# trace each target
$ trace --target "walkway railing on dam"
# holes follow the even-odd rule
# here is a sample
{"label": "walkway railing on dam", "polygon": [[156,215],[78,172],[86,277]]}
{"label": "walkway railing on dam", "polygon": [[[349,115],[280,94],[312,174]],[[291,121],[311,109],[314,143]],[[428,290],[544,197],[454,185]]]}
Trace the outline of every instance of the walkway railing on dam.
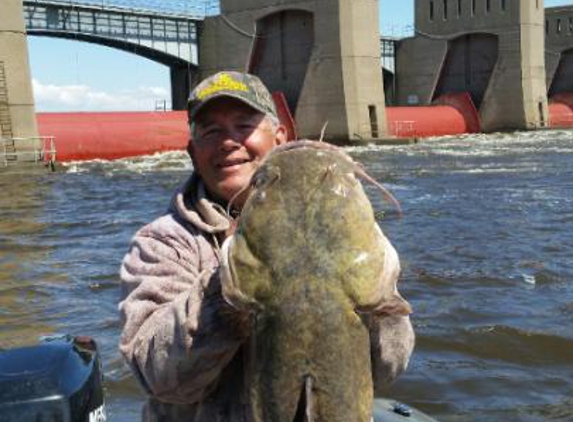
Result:
{"label": "walkway railing on dam", "polygon": [[0,138],[0,165],[6,167],[11,164],[16,163],[50,163],[52,164],[56,162],[56,151],[55,140],[53,136],[40,136],[38,137],[16,138]]}

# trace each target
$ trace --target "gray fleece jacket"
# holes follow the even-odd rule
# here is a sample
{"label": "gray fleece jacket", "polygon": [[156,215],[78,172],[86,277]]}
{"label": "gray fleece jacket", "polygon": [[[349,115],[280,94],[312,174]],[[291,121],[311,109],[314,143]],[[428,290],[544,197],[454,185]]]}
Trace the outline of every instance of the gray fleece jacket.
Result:
{"label": "gray fleece jacket", "polygon": [[[240,329],[243,316],[226,303],[222,297],[218,272],[220,265],[220,243],[231,224],[222,207],[207,198],[203,183],[197,175],[193,175],[175,194],[167,214],[140,229],[134,237],[129,251],[122,262],[121,275],[123,300],[119,305],[123,329],[119,346],[134,374],[150,397],[144,409],[143,420],[149,421],[230,422],[250,422],[245,385],[244,363],[248,357],[248,347],[242,347],[248,335]],[[374,381],[378,391],[381,386],[393,380],[406,366],[414,345],[414,334],[408,317],[374,318],[371,322],[371,339]],[[392,245],[386,239],[387,249],[384,277],[399,277],[400,267],[398,257]]]}

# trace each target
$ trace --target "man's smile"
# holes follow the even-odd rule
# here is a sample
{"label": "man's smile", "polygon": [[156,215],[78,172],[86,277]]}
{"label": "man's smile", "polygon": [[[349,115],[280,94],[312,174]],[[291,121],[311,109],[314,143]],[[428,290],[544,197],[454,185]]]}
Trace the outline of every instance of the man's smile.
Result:
{"label": "man's smile", "polygon": [[217,168],[222,169],[231,170],[235,168],[237,168],[246,163],[252,162],[250,158],[228,158],[218,162],[216,165]]}

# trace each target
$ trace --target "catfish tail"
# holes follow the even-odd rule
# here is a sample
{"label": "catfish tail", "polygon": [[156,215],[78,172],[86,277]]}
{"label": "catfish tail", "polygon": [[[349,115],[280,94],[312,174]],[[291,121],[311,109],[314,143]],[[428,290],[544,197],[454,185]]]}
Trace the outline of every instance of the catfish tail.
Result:
{"label": "catfish tail", "polygon": [[313,380],[311,376],[307,375],[304,379],[303,385],[302,386],[296,413],[293,422],[316,422],[313,395],[312,391],[313,387]]}

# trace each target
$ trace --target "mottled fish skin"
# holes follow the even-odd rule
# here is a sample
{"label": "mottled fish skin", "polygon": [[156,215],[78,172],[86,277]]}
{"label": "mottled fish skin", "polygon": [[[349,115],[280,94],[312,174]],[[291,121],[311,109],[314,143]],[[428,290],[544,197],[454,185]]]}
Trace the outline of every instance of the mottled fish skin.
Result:
{"label": "mottled fish skin", "polygon": [[[224,245],[226,275],[222,280],[224,296],[229,303],[251,313],[251,353],[249,393],[254,422],[292,422],[296,420],[322,422],[370,422],[373,394],[368,329],[361,316],[361,312],[382,308],[387,302],[392,312],[407,314],[410,306],[397,294],[396,285],[380,286],[385,251],[371,205],[355,175],[356,164],[342,151],[307,141],[274,150],[269,154],[253,178],[253,189],[242,211],[237,231]],[[302,397],[305,408],[297,410]]]}

